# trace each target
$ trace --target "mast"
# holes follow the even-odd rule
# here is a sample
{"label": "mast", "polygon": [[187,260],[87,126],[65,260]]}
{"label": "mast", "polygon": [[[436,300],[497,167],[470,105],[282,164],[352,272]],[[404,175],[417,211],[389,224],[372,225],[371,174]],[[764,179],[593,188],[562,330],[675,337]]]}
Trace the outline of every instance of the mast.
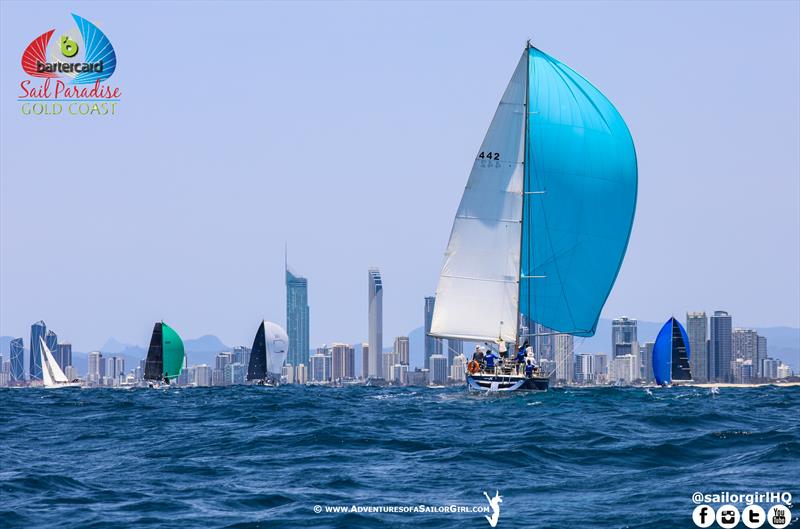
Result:
{"label": "mast", "polygon": [[519,254],[520,264],[520,272],[518,282],[518,294],[516,316],[515,335],[516,337],[515,350],[520,346],[520,305],[523,287],[522,288],[523,274],[522,266],[523,252],[523,237],[525,217],[526,201],[526,185],[528,178],[528,120],[530,69],[530,63],[529,50],[531,46],[530,40],[528,40],[524,51],[526,64],[525,90],[524,105],[524,130],[523,139],[524,143],[523,162],[522,209],[520,219],[520,250]]}

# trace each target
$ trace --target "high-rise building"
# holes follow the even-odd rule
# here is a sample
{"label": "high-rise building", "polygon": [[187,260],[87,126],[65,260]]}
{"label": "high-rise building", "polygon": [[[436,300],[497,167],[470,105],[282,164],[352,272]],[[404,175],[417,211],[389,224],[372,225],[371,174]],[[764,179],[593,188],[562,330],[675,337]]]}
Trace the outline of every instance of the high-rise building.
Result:
{"label": "high-rise building", "polygon": [[46,324],[42,320],[31,325],[30,355],[29,368],[29,378],[32,380],[42,380],[41,349],[40,340],[45,338],[47,331]]}
{"label": "high-rise building", "polygon": [[355,378],[355,348],[348,344],[338,343],[334,343],[330,349],[331,355],[331,376],[334,381],[337,381]]}
{"label": "high-rise building", "polygon": [[386,352],[382,354],[382,372],[387,380],[391,379],[390,375],[390,371],[391,367],[395,365],[400,363],[398,354],[393,352]]}
{"label": "high-rise building", "polygon": [[295,367],[295,383],[302,385],[307,384],[307,372],[305,364],[300,364]]}
{"label": "high-rise building", "polygon": [[99,384],[102,374],[102,353],[97,351],[89,352],[87,360],[88,365],[87,370],[87,375],[86,382],[92,384]]}
{"label": "high-rise building", "polygon": [[194,366],[193,371],[192,385],[202,387],[209,386],[211,383],[211,370],[209,366],[205,364]]}
{"label": "high-rise building", "polygon": [[243,346],[235,346],[233,349],[233,363],[239,363],[245,366],[246,369],[249,364],[251,350],[249,347]]}
{"label": "high-rise building", "polygon": [[442,339],[433,337],[429,335],[431,329],[433,312],[434,312],[435,302],[435,297],[426,297],[424,300],[424,329],[425,335],[424,340],[425,348],[424,352],[425,356],[425,368],[430,369],[429,359],[431,355],[443,353]]}
{"label": "high-rise building", "polygon": [[245,383],[247,369],[243,364],[235,362],[230,362],[225,365],[224,370],[224,385],[240,385]]}
{"label": "high-rise building", "polygon": [[61,360],[59,355],[58,342],[58,338],[56,333],[51,330],[47,330],[45,337],[45,342],[48,348],[59,366],[61,366]]}
{"label": "high-rise building", "polygon": [[308,365],[310,350],[310,311],[308,303],[308,283],[306,278],[295,275],[289,270],[287,265],[285,272],[286,284],[286,309],[287,321],[286,326],[289,339],[289,347],[286,362],[296,366],[300,364]]}
{"label": "high-rise building", "polygon": [[393,352],[398,355],[398,363],[404,365],[409,365],[410,353],[410,347],[409,338],[406,336],[400,336],[395,339]]}
{"label": "high-rise building", "polygon": [[706,382],[709,380],[708,343],[708,319],[705,312],[699,311],[697,312],[688,312],[686,316],[686,330],[689,343],[690,367],[692,379],[697,382]]}
{"label": "high-rise building", "polygon": [[759,335],[757,339],[757,361],[755,362],[756,376],[763,379],[763,362],[767,357],[767,338]]}
{"label": "high-rise building", "polygon": [[396,385],[407,385],[408,379],[408,365],[404,364],[396,364],[390,367],[390,374],[389,381]]}
{"label": "high-rise building", "polygon": [[773,380],[778,378],[778,368],[780,364],[780,360],[769,358],[765,358],[762,362],[761,373],[762,371],[762,377],[768,380]]}
{"label": "high-rise building", "polygon": [[544,360],[549,361],[555,361],[555,337],[556,333],[552,330],[538,323],[531,323],[532,336],[529,342],[533,348],[535,357],[540,362]]}
{"label": "high-rise building", "polygon": [[383,336],[382,332],[383,320],[382,302],[383,298],[383,293],[382,280],[379,269],[375,268],[368,269],[368,324],[369,332],[368,336],[369,348],[368,376],[378,378],[383,377],[382,370],[382,358]]}
{"label": "high-rise building", "polygon": [[629,384],[636,380],[639,376],[635,357],[629,353],[624,355],[620,355],[612,359],[609,366],[609,377],[611,381]]}
{"label": "high-rise building", "polygon": [[12,383],[19,384],[23,383],[25,379],[24,360],[24,344],[22,338],[16,338],[10,341],[10,354],[11,370],[10,377]]}
{"label": "high-rise building", "polygon": [[729,382],[732,378],[731,368],[732,354],[732,318],[726,311],[715,311],[710,320],[709,363],[709,380],[719,382]]}
{"label": "high-rise building", "polygon": [[639,347],[637,332],[637,320],[623,317],[612,320],[612,358],[621,355],[630,354],[634,356],[634,369],[638,374],[636,378],[641,378],[641,357]]}
{"label": "high-rise building", "polygon": [[576,355],[575,356],[575,363],[574,378],[576,382],[585,384],[594,382],[595,377],[594,368],[594,355],[589,353],[581,353]]}
{"label": "high-rise building", "polygon": [[467,359],[462,353],[455,356],[452,363],[450,367],[450,381],[457,383],[462,383],[466,382],[466,369]]}
{"label": "high-rise building", "polygon": [[324,354],[317,353],[310,357],[310,380],[314,382],[326,383],[330,381],[331,377],[331,357]]}
{"label": "high-rise building", "polygon": [[646,342],[644,346],[644,352],[642,361],[643,365],[643,373],[642,377],[645,382],[652,382],[656,379],[654,378],[653,363],[653,354],[655,347],[655,342]]}
{"label": "high-rise building", "polygon": [[114,369],[115,378],[119,378],[120,376],[124,376],[125,372],[125,362],[123,357],[115,357],[115,371]]}
{"label": "high-rise building", "polygon": [[295,380],[294,376],[295,374],[294,366],[290,364],[285,364],[281,370],[281,374],[282,382],[286,384],[294,384]]}
{"label": "high-rise building", "polygon": [[417,368],[413,371],[408,371],[407,376],[407,385],[412,386],[427,386],[429,382],[430,378],[430,373],[428,369],[421,369]]}
{"label": "high-rise building", "polygon": [[558,334],[554,336],[554,350],[556,367],[555,374],[556,383],[567,384],[572,383],[574,374],[574,336],[567,334]]}
{"label": "high-rise building", "polygon": [[751,360],[751,364],[755,366],[758,354],[758,336],[755,330],[751,329],[747,329],[735,328],[732,333],[732,360],[734,361],[740,358],[744,360]]}
{"label": "high-rise building", "polygon": [[448,357],[442,354],[431,355],[429,359],[431,367],[430,372],[431,380],[431,384],[446,384],[448,380]]}
{"label": "high-rise building", "polygon": [[452,367],[455,357],[459,355],[463,355],[464,351],[464,341],[456,339],[447,339],[447,346],[449,361]]}
{"label": "high-rise building", "polygon": [[58,343],[58,353],[57,360],[62,370],[65,370],[67,367],[72,365],[72,345],[69,343]]}
{"label": "high-rise building", "polygon": [[370,357],[369,350],[369,344],[365,343],[361,343],[362,353],[362,365],[361,378],[365,380],[369,377],[369,361]]}
{"label": "high-rise building", "polygon": [[594,355],[593,365],[595,376],[595,382],[599,384],[603,384],[608,382],[608,356],[602,353],[598,353]]}

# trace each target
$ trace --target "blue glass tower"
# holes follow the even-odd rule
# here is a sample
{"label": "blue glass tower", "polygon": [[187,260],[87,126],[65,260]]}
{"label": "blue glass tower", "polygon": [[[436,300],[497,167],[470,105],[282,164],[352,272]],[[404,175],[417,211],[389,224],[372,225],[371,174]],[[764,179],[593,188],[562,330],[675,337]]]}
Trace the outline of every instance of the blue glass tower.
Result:
{"label": "blue glass tower", "polygon": [[18,338],[11,340],[10,345],[11,378],[11,380],[17,383],[21,383],[25,380],[24,363],[24,346],[22,338]]}
{"label": "blue glass tower", "polygon": [[30,352],[29,372],[31,380],[42,380],[41,349],[40,340],[45,338],[47,331],[45,322],[40,321],[35,323],[31,327]]}
{"label": "blue glass tower", "polygon": [[300,364],[309,365],[309,329],[310,311],[308,303],[308,283],[306,278],[294,275],[287,267],[285,271],[286,291],[286,312],[287,322],[286,326],[289,339],[289,346],[287,358],[287,362],[295,367]]}

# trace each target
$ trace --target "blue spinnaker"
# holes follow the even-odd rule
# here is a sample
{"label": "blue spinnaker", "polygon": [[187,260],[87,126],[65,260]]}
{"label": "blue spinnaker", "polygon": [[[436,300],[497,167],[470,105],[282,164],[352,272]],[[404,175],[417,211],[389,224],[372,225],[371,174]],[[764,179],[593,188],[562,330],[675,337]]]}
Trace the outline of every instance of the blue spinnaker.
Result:
{"label": "blue spinnaker", "polygon": [[617,277],[628,243],[635,211],[637,191],[637,161],[632,137],[621,115],[601,92],[569,67],[535,48],[528,48],[528,106],[526,167],[521,262],[520,311],[533,320],[555,331],[582,336],[593,336],[603,306]]}
{"label": "blue spinnaker", "polygon": [[688,337],[682,325],[673,317],[665,323],[658,334],[654,345],[652,362],[654,378],[659,385],[668,384],[675,380],[691,380],[688,362],[691,354]]}

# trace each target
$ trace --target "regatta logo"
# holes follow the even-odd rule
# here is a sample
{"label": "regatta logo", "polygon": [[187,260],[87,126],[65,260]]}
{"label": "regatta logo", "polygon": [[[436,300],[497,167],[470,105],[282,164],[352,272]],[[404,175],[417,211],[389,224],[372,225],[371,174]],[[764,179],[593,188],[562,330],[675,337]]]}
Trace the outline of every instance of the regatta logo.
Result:
{"label": "regatta logo", "polygon": [[107,83],[117,67],[116,53],[108,37],[95,24],[73,13],[75,26],[59,33],[53,28],[37,37],[24,49],[21,60],[22,69],[31,79],[25,79],[19,84],[22,92],[18,97],[23,115],[115,115],[121,93],[120,89]]}

